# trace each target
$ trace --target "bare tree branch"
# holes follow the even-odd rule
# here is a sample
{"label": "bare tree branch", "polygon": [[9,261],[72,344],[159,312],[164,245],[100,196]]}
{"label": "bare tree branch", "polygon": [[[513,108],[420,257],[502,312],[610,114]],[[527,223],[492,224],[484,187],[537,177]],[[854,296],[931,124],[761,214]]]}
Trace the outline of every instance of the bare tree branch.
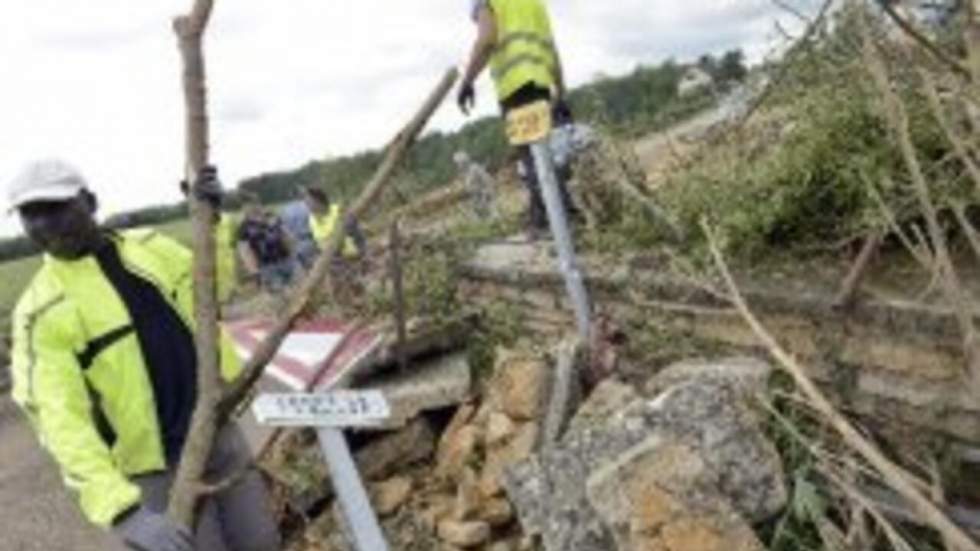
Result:
{"label": "bare tree branch", "polygon": [[919,491],[905,472],[886,457],[841,415],[808,376],[804,367],[778,343],[751,311],[740,292],[718,247],[717,239],[706,223],[702,221],[702,227],[707,237],[710,250],[716,266],[727,286],[733,303],[756,336],[788,374],[792,377],[797,387],[810,401],[826,422],[838,433],[845,443],[877,470],[892,488],[908,501],[921,518],[956,546],[957,551],[980,551],[979,547],[932,502]]}
{"label": "bare tree branch", "polygon": [[[219,409],[226,414],[234,409],[235,405],[247,396],[248,391],[261,376],[263,369],[273,357],[281,342],[289,332],[298,318],[305,312],[314,293],[327,282],[331,264],[339,249],[344,232],[334,232],[325,249],[306,278],[294,293],[284,314],[250,358],[245,367],[243,375],[228,389],[220,400]],[[378,199],[397,168],[402,158],[450,90],[458,76],[458,71],[454,68],[447,71],[436,88],[430,95],[421,109],[412,120],[395,138],[387,148],[387,153],[372,179],[349,210],[344,213],[343,217],[361,218]]]}
{"label": "bare tree branch", "polygon": [[955,217],[964,233],[978,261],[980,261],[980,235],[968,218],[966,214],[966,206],[961,202],[954,202],[951,207]]}
{"label": "bare tree branch", "polygon": [[971,78],[971,74],[967,67],[962,64],[945,53],[928,38],[920,32],[909,22],[899,14],[895,10],[893,3],[887,0],[877,0],[880,7],[892,22],[924,49],[955,72],[964,77]]}
{"label": "bare tree branch", "polygon": [[[741,128],[768,99],[772,92],[785,78],[789,71],[790,64],[785,62],[780,64],[778,73],[774,76],[763,91],[749,107],[734,127]],[[823,24],[830,9],[836,0],[825,0],[817,15],[808,26],[801,37],[784,55],[784,60],[788,60],[799,50],[806,47],[818,28]]]}
{"label": "bare tree branch", "polygon": [[980,169],[970,154],[965,142],[959,134],[953,127],[943,108],[934,82],[931,75],[924,70],[920,72],[930,108],[935,118],[953,147],[956,156],[965,167],[972,180],[977,191],[980,192]]}
{"label": "bare tree branch", "polygon": [[913,189],[926,222],[928,233],[939,271],[940,279],[947,303],[954,313],[960,328],[967,365],[968,380],[976,391],[980,389],[980,356],[969,296],[965,293],[951,258],[945,233],[940,225],[937,209],[931,198],[929,187],[925,179],[910,132],[908,114],[901,99],[893,89],[885,66],[873,42],[865,29],[864,55],[868,69],[884,101],[886,118],[894,133],[904,162],[911,178]]}
{"label": "bare tree branch", "polygon": [[882,234],[878,231],[873,231],[865,240],[861,250],[848,273],[842,283],[841,288],[833,302],[836,307],[847,309],[853,305],[860,283],[868,269],[875,254],[880,246],[882,239]]}
{"label": "bare tree branch", "polygon": [[[195,318],[194,332],[197,354],[197,400],[171,493],[168,509],[168,513],[176,522],[189,527],[194,525],[195,507],[200,494],[196,489],[203,475],[216,432],[215,406],[220,396],[220,380],[215,272],[214,208],[209,202],[198,199],[198,194],[192,191],[188,194],[194,238],[193,278]],[[206,97],[206,74],[201,42],[213,7],[213,0],[196,0],[190,15],[176,17],[173,23],[183,64],[183,84],[186,107],[186,178],[193,186],[197,184],[197,176],[208,161],[208,123]]]}

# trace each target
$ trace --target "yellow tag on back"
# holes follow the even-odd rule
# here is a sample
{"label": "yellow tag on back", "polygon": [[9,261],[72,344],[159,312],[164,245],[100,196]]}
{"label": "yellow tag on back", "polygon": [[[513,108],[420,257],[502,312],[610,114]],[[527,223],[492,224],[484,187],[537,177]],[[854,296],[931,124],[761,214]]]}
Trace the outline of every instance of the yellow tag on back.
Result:
{"label": "yellow tag on back", "polygon": [[510,111],[506,118],[506,131],[509,142],[514,146],[525,145],[541,140],[548,136],[552,128],[551,107],[549,102],[542,100]]}

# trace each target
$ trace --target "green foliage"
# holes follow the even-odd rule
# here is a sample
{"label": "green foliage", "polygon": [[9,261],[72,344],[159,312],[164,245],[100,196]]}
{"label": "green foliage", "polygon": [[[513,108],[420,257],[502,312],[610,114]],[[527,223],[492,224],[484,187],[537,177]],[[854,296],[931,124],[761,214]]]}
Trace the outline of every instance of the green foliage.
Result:
{"label": "green foliage", "polygon": [[[569,100],[577,119],[602,126],[615,134],[636,135],[660,129],[686,117],[712,103],[714,98],[709,94],[681,99],[676,96],[677,84],[687,67],[672,61],[653,67],[641,66],[625,77],[604,78],[571,91]],[[505,140],[502,123],[499,117],[487,117],[470,122],[457,132],[447,133],[435,131],[426,134],[413,146],[404,162],[404,171],[412,176],[399,190],[410,200],[413,196],[427,192],[455,178],[456,170],[451,161],[452,153],[462,149],[494,171],[508,162],[511,150]],[[264,174],[240,182],[239,189],[256,193],[266,202],[281,202],[295,197],[297,188],[306,185],[319,185],[337,199],[348,200],[355,196],[374,173],[383,156],[380,150],[372,150],[357,154],[308,163],[298,170]],[[743,70],[741,52],[730,52],[719,66],[719,75],[728,79],[738,72],[733,63]]]}
{"label": "green foliage", "polygon": [[[674,174],[658,194],[658,200],[674,215],[689,236],[701,236],[700,221],[705,219],[720,232],[727,252],[747,260],[772,251],[797,250],[848,239],[880,225],[883,217],[871,191],[875,189],[903,219],[915,215],[914,197],[908,185],[909,177],[882,106],[882,101],[857,51],[847,50],[832,62],[827,59],[828,49],[844,38],[835,38],[826,46],[791,61],[784,81],[777,88],[765,110],[747,127],[730,133],[728,140],[685,171]],[[934,170],[950,149],[919,90],[915,75],[899,75],[894,80],[908,110],[912,137],[921,163],[928,171],[937,201],[963,190],[963,186],[950,186],[948,175]],[[881,187],[886,180],[896,184]],[[703,242],[698,239],[692,243],[696,247]]]}
{"label": "green foliage", "polygon": [[[823,550],[823,544],[816,525],[826,520],[830,502],[825,483],[818,475],[815,460],[810,451],[811,444],[820,441],[823,435],[822,428],[805,408],[791,399],[776,397],[772,402],[765,428],[770,440],[774,443],[782,460],[784,469],[789,475],[789,506],[782,515],[761,534],[771,551]],[[777,396],[781,393],[786,396],[792,392],[793,385],[788,376],[778,373],[773,378],[771,386]]]}

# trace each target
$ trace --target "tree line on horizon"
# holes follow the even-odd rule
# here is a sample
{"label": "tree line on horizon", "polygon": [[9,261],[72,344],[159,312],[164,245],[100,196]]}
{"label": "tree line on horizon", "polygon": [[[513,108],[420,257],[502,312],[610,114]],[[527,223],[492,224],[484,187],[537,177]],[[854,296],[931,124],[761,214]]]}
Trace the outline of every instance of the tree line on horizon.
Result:
{"label": "tree line on horizon", "polygon": [[[599,75],[594,80],[571,91],[568,100],[576,119],[597,127],[612,135],[630,138],[666,128],[713,104],[718,95],[747,76],[743,52],[737,48],[718,56],[706,54],[693,63],[679,63],[671,58],[656,66],[639,65],[631,74],[617,77]],[[511,160],[500,117],[489,116],[471,121],[455,132],[431,131],[421,138],[407,155],[402,167],[405,178],[398,191],[408,198],[427,192],[452,180],[456,170],[452,162],[452,153],[461,149],[494,172]],[[294,170],[265,173],[244,179],[227,196],[232,208],[239,206],[243,195],[256,195],[267,205],[297,200],[299,187],[311,185],[322,187],[333,199],[344,200],[354,197],[374,173],[383,156],[383,149],[373,149],[349,155],[310,161]],[[117,229],[161,224],[188,217],[186,202],[152,206],[111,215],[103,222],[106,227]],[[713,78],[715,85],[694,95],[680,97],[677,92],[678,83],[691,67],[699,67]],[[37,254],[38,250],[25,236],[0,239],[0,262]]]}

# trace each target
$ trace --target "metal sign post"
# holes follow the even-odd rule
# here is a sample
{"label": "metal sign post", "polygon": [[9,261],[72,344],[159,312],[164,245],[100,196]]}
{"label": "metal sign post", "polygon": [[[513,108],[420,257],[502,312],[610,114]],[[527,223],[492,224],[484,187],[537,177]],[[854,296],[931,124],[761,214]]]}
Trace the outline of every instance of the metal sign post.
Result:
{"label": "metal sign post", "polygon": [[541,101],[511,111],[507,117],[507,133],[511,144],[516,146],[525,145],[529,146],[534,160],[534,169],[537,175],[551,230],[559,257],[559,268],[565,280],[566,288],[574,310],[578,332],[584,343],[589,341],[591,332],[589,299],[577,261],[565,210],[559,191],[559,186],[548,142],[552,126],[550,102]]}
{"label": "metal sign post", "polygon": [[390,416],[390,408],[380,391],[335,391],[326,393],[307,393],[265,394],[258,397],[253,404],[253,412],[260,423],[279,426],[316,426],[319,444],[328,465],[329,472],[348,527],[352,545],[358,551],[385,551],[389,550],[376,514],[373,510],[341,427],[377,425]]}

